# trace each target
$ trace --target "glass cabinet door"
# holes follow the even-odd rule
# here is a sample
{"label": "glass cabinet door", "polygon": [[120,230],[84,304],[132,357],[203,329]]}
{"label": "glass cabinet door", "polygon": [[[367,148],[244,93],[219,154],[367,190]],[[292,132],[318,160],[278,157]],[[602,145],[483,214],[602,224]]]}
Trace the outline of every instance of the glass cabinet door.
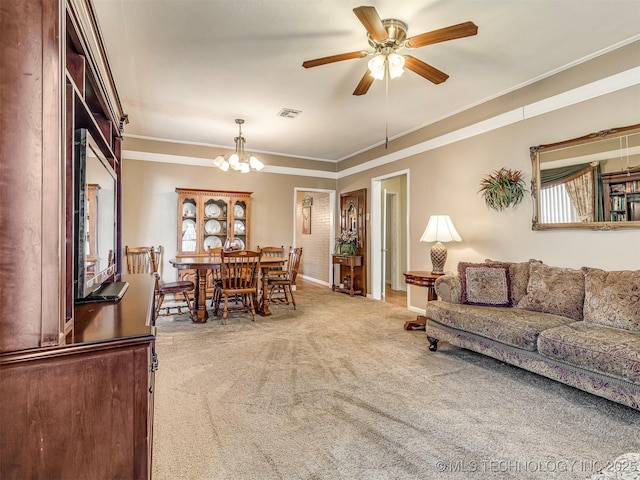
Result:
{"label": "glass cabinet door", "polygon": [[204,234],[203,238],[202,253],[207,253],[210,248],[222,247],[227,239],[228,232],[227,209],[227,204],[223,199],[208,198],[204,204],[203,229]]}
{"label": "glass cabinet door", "polygon": [[184,252],[196,252],[197,232],[196,214],[197,212],[197,204],[195,198],[185,198],[182,203],[181,242],[181,250]]}
{"label": "glass cabinet door", "polygon": [[238,200],[234,200],[233,207],[233,238],[235,242],[241,249],[245,249],[248,243],[247,240],[248,227],[247,222],[247,205],[246,201]]}

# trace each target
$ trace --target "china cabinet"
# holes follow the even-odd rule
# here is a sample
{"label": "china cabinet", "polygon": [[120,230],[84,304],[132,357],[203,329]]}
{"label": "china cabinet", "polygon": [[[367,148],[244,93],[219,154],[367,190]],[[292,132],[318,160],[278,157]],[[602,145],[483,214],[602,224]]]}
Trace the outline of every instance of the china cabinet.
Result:
{"label": "china cabinet", "polygon": [[366,219],[367,212],[366,207],[366,189],[358,190],[341,194],[340,201],[340,219],[341,233],[349,231],[356,234],[356,250],[348,255],[344,255],[337,251],[333,256],[332,261],[334,268],[332,284],[332,290],[348,294],[352,297],[355,293],[366,297],[367,272],[366,274],[367,256]]}
{"label": "china cabinet", "polygon": [[[211,190],[180,188],[175,188],[178,195],[177,230],[177,258],[207,256],[210,248],[223,247],[231,245],[235,248],[243,250],[250,248],[250,216],[251,192]],[[191,270],[179,270],[179,279],[195,281],[195,272]],[[209,280],[207,291],[212,291],[213,286]]]}
{"label": "china cabinet", "polygon": [[[155,330],[152,323],[154,277],[121,279],[120,191],[121,179],[121,142],[126,117],[121,106],[91,0],[2,0],[0,11],[0,126],[0,154],[4,187],[0,195],[4,235],[0,236],[0,296],[5,300],[0,325],[0,478],[116,478],[149,479],[151,472]],[[110,211],[114,219],[110,249],[115,253],[115,266],[108,280],[130,282],[127,294],[118,302],[76,304],[78,263],[92,257],[100,224],[91,187],[76,180],[75,173],[87,166],[77,153],[82,147],[78,132],[91,136],[113,172]],[[84,259],[75,247],[88,226],[89,237],[82,237]]]}

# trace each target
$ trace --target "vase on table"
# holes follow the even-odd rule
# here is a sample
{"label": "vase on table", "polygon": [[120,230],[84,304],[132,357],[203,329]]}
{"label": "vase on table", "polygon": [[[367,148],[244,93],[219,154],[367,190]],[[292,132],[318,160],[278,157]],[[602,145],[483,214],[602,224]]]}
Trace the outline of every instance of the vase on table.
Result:
{"label": "vase on table", "polygon": [[350,256],[355,255],[356,251],[356,247],[354,243],[352,242],[342,242],[340,246],[340,253],[341,255]]}

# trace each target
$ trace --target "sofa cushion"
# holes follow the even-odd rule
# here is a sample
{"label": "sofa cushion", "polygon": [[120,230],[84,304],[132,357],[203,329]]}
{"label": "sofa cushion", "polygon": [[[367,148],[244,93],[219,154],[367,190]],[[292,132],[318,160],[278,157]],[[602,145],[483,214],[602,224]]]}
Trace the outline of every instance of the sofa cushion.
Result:
{"label": "sofa cushion", "polygon": [[540,333],[538,341],[538,349],[540,353],[546,356],[590,371],[612,376],[640,384],[640,333],[582,321],[546,330]]}
{"label": "sofa cushion", "polygon": [[581,270],[548,266],[542,263],[530,263],[529,267],[530,271],[527,293],[516,306],[517,308],[564,316],[576,320],[582,320],[584,293],[584,276]]}
{"label": "sofa cushion", "polygon": [[511,300],[509,270],[509,266],[505,264],[483,264],[460,262],[458,265],[458,271],[462,287],[462,294],[461,299],[462,303],[474,305],[511,306]]}
{"label": "sofa cushion", "polygon": [[426,317],[446,326],[469,332],[506,344],[531,351],[535,351],[539,333],[546,329],[566,324],[573,321],[565,317],[512,308],[458,304],[452,304],[441,301],[429,301],[426,306]]}
{"label": "sofa cushion", "polygon": [[640,332],[640,271],[606,271],[593,268],[583,267],[585,278],[585,295],[583,311],[584,320],[595,323]]}
{"label": "sofa cushion", "polygon": [[529,264],[533,262],[542,263],[540,260],[531,259],[525,262],[503,262],[489,259],[485,259],[485,263],[490,264],[505,264],[509,265],[509,269],[511,288],[511,305],[517,305],[520,300],[525,296],[529,279]]}

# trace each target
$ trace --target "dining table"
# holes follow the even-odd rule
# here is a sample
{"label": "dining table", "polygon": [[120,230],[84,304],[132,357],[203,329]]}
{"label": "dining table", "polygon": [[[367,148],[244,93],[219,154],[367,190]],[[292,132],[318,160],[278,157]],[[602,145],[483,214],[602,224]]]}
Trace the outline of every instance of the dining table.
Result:
{"label": "dining table", "polygon": [[[206,306],[207,271],[221,268],[221,260],[220,256],[212,255],[214,256],[201,256],[174,258],[170,260],[171,265],[180,270],[187,269],[191,269],[195,271],[196,280],[195,299],[195,315],[191,315],[193,323],[206,323],[208,318],[208,314]],[[280,257],[263,257],[260,262],[261,280],[261,290],[258,305],[255,312],[262,316],[270,316],[272,313],[269,308],[268,289],[268,273],[271,268],[282,268],[288,258]]]}

